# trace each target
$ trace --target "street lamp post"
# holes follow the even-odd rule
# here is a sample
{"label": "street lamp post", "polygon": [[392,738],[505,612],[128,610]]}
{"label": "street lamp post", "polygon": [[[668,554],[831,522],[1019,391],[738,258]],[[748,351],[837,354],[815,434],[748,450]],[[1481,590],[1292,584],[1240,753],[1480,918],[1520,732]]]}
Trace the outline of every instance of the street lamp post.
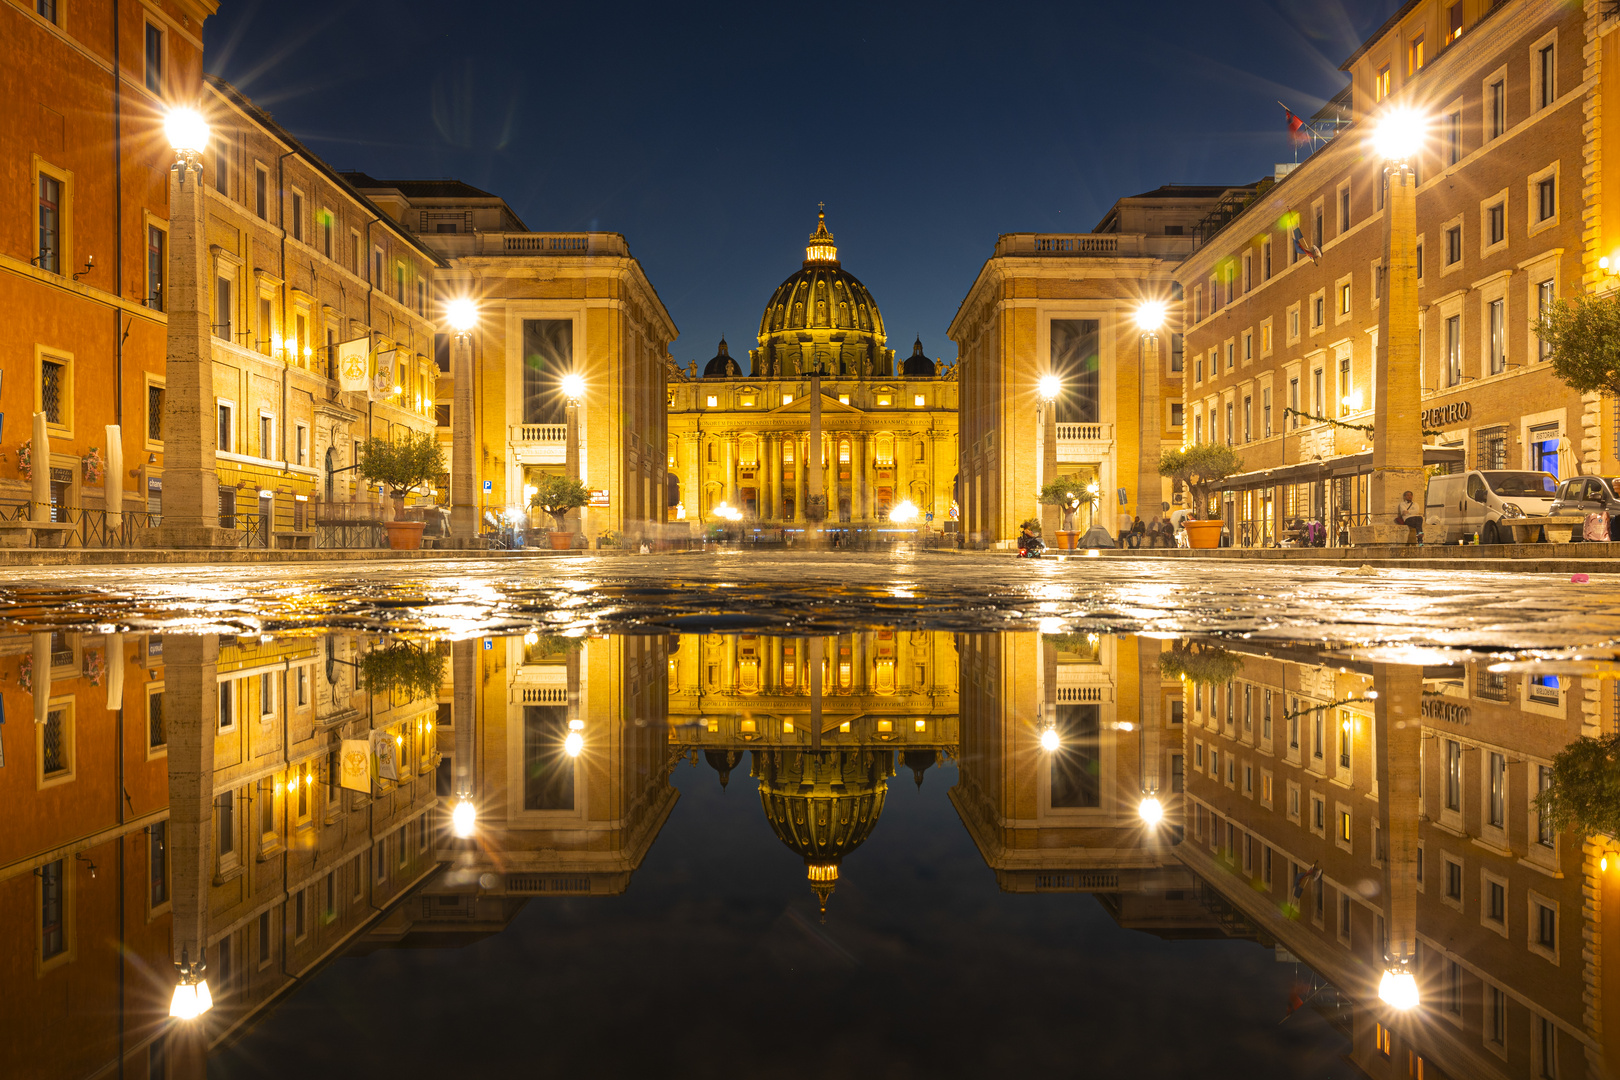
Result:
{"label": "street lamp post", "polygon": [[471,299],[459,298],[449,302],[446,308],[446,318],[453,330],[451,365],[453,382],[451,492],[450,535],[458,541],[469,542],[476,536],[478,528],[477,486],[474,419],[473,364],[471,336],[477,321],[477,308]]}
{"label": "street lamp post", "polygon": [[1055,477],[1057,470],[1057,452],[1055,425],[1055,401],[1062,389],[1062,380],[1054,373],[1049,373],[1040,377],[1037,384],[1038,395],[1035,491],[1036,495],[1034,515],[1038,521],[1042,518],[1043,508],[1039,501],[1039,493],[1046,482]]}
{"label": "street lamp post", "polygon": [[170,171],[165,386],[162,427],[165,449],[164,495],[160,539],[167,547],[217,547],[227,545],[226,532],[219,527],[219,485],[215,469],[218,433],[213,396],[212,345],[213,320],[209,315],[204,271],[206,264],[205,195],[202,189],[202,157],[210,138],[209,125],[195,109],[177,107],[169,112],[163,128],[176,157]]}
{"label": "street lamp post", "polygon": [[1422,669],[1416,665],[1372,664],[1372,672],[1377,694],[1375,708],[1375,775],[1381,797],[1379,802],[1380,828],[1383,840],[1383,900],[1385,924],[1385,968],[1378,990],[1380,1000],[1397,1011],[1408,1011],[1418,1004],[1419,993],[1414,974],[1417,948],[1419,831],[1422,803],[1420,796],[1424,685]]}
{"label": "street lamp post", "polygon": [[1356,534],[1361,542],[1382,543],[1406,542],[1411,530],[1394,524],[1394,512],[1403,490],[1423,491],[1422,410],[1416,249],[1415,176],[1409,162],[1421,145],[1424,125],[1418,115],[1396,108],[1384,114],[1373,136],[1377,152],[1385,161],[1384,275],[1374,379],[1374,439],[1368,527]]}
{"label": "street lamp post", "polygon": [[1160,370],[1159,331],[1166,318],[1166,304],[1160,300],[1146,300],[1139,305],[1135,317],[1140,332],[1141,381],[1139,393],[1139,442],[1136,517],[1145,521],[1148,512],[1158,512],[1162,483],[1158,469],[1160,453],[1160,419],[1159,376]]}
{"label": "street lamp post", "polygon": [[[583,377],[577,373],[569,373],[561,379],[561,388],[566,398],[565,473],[569,479],[583,482],[582,465],[582,452],[579,409],[585,388]],[[578,532],[584,533],[585,507],[572,512]]]}

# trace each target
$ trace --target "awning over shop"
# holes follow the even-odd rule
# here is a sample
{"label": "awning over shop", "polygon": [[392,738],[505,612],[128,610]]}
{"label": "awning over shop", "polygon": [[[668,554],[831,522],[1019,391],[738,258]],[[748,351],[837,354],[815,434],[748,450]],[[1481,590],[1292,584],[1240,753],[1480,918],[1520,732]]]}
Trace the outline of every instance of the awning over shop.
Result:
{"label": "awning over shop", "polygon": [[[1323,480],[1371,473],[1373,465],[1373,450],[1369,449],[1354,454],[1281,466],[1233,475],[1209,488],[1214,492],[1253,490],[1289,484],[1315,483]],[[1460,448],[1424,446],[1424,465],[1462,465],[1466,459],[1465,449]]]}

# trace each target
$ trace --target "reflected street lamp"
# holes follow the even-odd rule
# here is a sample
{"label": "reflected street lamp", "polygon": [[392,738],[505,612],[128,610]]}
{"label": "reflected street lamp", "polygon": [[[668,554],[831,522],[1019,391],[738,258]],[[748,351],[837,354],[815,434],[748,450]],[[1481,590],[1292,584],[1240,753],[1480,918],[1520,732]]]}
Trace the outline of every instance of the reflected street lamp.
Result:
{"label": "reflected street lamp", "polygon": [[1156,827],[1163,820],[1164,812],[1162,803],[1155,795],[1149,794],[1142,799],[1138,808],[1139,816],[1144,823],[1150,827]]}
{"label": "reflected street lamp", "polygon": [[1395,1009],[1402,1011],[1408,1011],[1418,1006],[1419,994],[1414,974],[1406,964],[1394,964],[1387,968],[1381,978],[1378,992],[1380,1000]]}
{"label": "reflected street lamp", "polygon": [[470,838],[474,833],[476,821],[476,810],[474,805],[467,794],[462,794],[452,812],[452,830],[455,836],[462,839]]}
{"label": "reflected street lamp", "polygon": [[187,953],[183,949],[181,960],[175,963],[178,973],[178,980],[171,1002],[170,1016],[182,1020],[192,1020],[212,1009],[212,999],[205,976],[206,966],[202,961],[190,962]]}

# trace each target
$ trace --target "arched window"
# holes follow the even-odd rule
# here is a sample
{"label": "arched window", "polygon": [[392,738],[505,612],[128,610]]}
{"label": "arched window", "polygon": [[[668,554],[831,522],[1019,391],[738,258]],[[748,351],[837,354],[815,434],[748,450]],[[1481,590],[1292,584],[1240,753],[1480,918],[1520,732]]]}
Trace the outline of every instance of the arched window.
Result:
{"label": "arched window", "polygon": [[841,465],[847,465],[850,461],[850,442],[846,439],[839,442],[838,460]]}
{"label": "arched window", "polygon": [[894,460],[893,443],[893,436],[886,434],[880,434],[876,440],[876,459],[879,464],[892,465]]}

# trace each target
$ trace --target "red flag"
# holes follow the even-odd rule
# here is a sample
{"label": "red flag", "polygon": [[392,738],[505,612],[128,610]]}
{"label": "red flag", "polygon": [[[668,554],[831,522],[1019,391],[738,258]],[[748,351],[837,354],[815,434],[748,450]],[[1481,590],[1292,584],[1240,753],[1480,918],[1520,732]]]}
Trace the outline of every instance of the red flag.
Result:
{"label": "red flag", "polygon": [[1313,134],[1304,121],[1279,101],[1278,104],[1284,108],[1287,120],[1287,124],[1290,138],[1296,142],[1305,142],[1311,140]]}

